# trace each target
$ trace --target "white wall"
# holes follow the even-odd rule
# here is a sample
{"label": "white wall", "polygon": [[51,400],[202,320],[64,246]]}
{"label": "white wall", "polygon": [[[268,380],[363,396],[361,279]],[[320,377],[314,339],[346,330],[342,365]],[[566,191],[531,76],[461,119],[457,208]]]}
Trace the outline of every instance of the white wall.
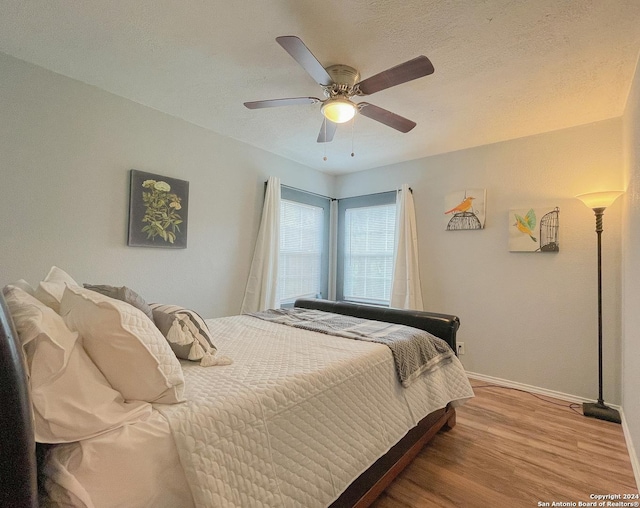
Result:
{"label": "white wall", "polygon": [[[334,178],[84,84],[50,72],[0,53],[0,287],[20,277],[36,284],[55,263],[81,282],[129,285],[147,300],[186,305],[209,317],[239,313],[261,213],[264,184],[269,175],[279,176],[284,184],[329,195],[333,194]],[[190,181],[188,249],[178,250],[126,247],[129,172],[133,168]]]}
{"label": "white wall", "polygon": [[[589,398],[597,397],[595,238],[593,213],[571,196],[592,190],[623,187],[621,119],[466,150],[335,178],[326,175],[0,53],[0,235],[0,286],[21,277],[35,284],[53,263],[67,270],[80,282],[126,284],[139,291],[148,300],[187,305],[207,316],[235,314],[239,311],[261,212],[263,183],[271,173],[288,185],[340,197],[389,190],[406,182],[413,187],[418,219],[424,297],[428,309],[458,314],[462,321],[459,339],[466,342],[465,366],[472,371]],[[128,172],[132,167],[190,181],[189,238],[186,250],[127,248]],[[622,200],[605,214],[604,248],[605,400],[620,404],[620,228]],[[508,208],[560,206],[561,250],[558,254],[524,254],[507,252]],[[468,187],[485,187],[488,195],[487,228],[481,231],[445,232],[443,226],[444,194]],[[638,107],[630,108],[634,126],[638,123]]]}
{"label": "white wall", "polygon": [[640,478],[640,398],[640,370],[639,366],[640,352],[640,183],[640,65],[637,69],[628,100],[624,117],[624,131],[626,163],[626,177],[627,191],[625,195],[623,257],[623,270],[622,315],[623,319],[622,340],[622,403],[631,442],[635,452],[636,479]]}
{"label": "white wall", "polygon": [[[466,370],[591,399],[597,398],[597,297],[595,220],[593,212],[573,197],[579,193],[623,187],[622,148],[622,120],[616,119],[598,123],[441,155],[339,177],[337,183],[341,197],[390,190],[406,182],[413,188],[417,216],[423,296],[428,310],[457,314],[462,319],[459,340],[465,342],[466,354],[461,357]],[[620,404],[620,223],[622,204],[618,202],[605,212],[603,240],[605,371],[605,401]],[[508,209],[537,206],[560,206],[560,253],[512,253],[508,251]],[[487,188],[487,217],[484,231],[444,231],[444,195],[467,188]]]}

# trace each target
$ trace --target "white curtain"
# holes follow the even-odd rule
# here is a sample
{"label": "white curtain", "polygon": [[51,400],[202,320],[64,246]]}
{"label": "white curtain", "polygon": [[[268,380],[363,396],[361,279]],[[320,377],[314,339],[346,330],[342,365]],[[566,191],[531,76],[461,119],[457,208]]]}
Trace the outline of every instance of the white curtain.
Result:
{"label": "white curtain", "polygon": [[390,306],[403,309],[423,310],[423,303],[419,272],[419,267],[416,220],[413,196],[407,184],[403,184],[397,198],[395,249],[395,255]]}
{"label": "white curtain", "polygon": [[241,310],[242,314],[280,307],[277,291],[280,232],[280,207],[281,193],[280,180],[275,177],[269,177],[266,190],[262,217],[244,298]]}

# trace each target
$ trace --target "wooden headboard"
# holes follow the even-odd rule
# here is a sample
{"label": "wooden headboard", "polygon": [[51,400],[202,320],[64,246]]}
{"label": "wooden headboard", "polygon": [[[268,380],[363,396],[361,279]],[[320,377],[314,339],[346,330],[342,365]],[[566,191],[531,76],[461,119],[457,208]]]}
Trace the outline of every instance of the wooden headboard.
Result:
{"label": "wooden headboard", "polygon": [[29,396],[26,372],[20,342],[3,296],[0,293],[0,506],[23,507],[38,507],[36,450],[34,436],[32,408]]}

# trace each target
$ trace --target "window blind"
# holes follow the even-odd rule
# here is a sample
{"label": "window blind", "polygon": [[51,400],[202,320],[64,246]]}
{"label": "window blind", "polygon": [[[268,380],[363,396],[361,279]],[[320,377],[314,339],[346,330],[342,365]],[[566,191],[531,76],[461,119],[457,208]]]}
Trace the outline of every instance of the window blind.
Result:
{"label": "window blind", "polygon": [[280,249],[278,290],[281,304],[293,303],[297,298],[306,297],[315,297],[322,293],[322,284],[323,240],[325,224],[324,212],[323,208],[293,201],[281,199]]}
{"label": "window blind", "polygon": [[396,203],[380,205],[345,209],[344,218],[344,251],[343,298],[346,300],[389,305],[393,270]]}

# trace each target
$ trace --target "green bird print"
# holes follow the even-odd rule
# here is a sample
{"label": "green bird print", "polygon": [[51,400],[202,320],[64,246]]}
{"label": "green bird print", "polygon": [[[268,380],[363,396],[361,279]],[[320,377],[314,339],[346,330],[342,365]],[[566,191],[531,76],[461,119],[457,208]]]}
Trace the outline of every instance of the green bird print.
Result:
{"label": "green bird print", "polygon": [[533,235],[533,231],[536,225],[536,218],[534,210],[530,209],[527,213],[524,218],[517,214],[515,214],[516,223],[514,225],[517,229],[523,233],[527,234],[531,238],[533,242],[537,242],[537,239]]}

